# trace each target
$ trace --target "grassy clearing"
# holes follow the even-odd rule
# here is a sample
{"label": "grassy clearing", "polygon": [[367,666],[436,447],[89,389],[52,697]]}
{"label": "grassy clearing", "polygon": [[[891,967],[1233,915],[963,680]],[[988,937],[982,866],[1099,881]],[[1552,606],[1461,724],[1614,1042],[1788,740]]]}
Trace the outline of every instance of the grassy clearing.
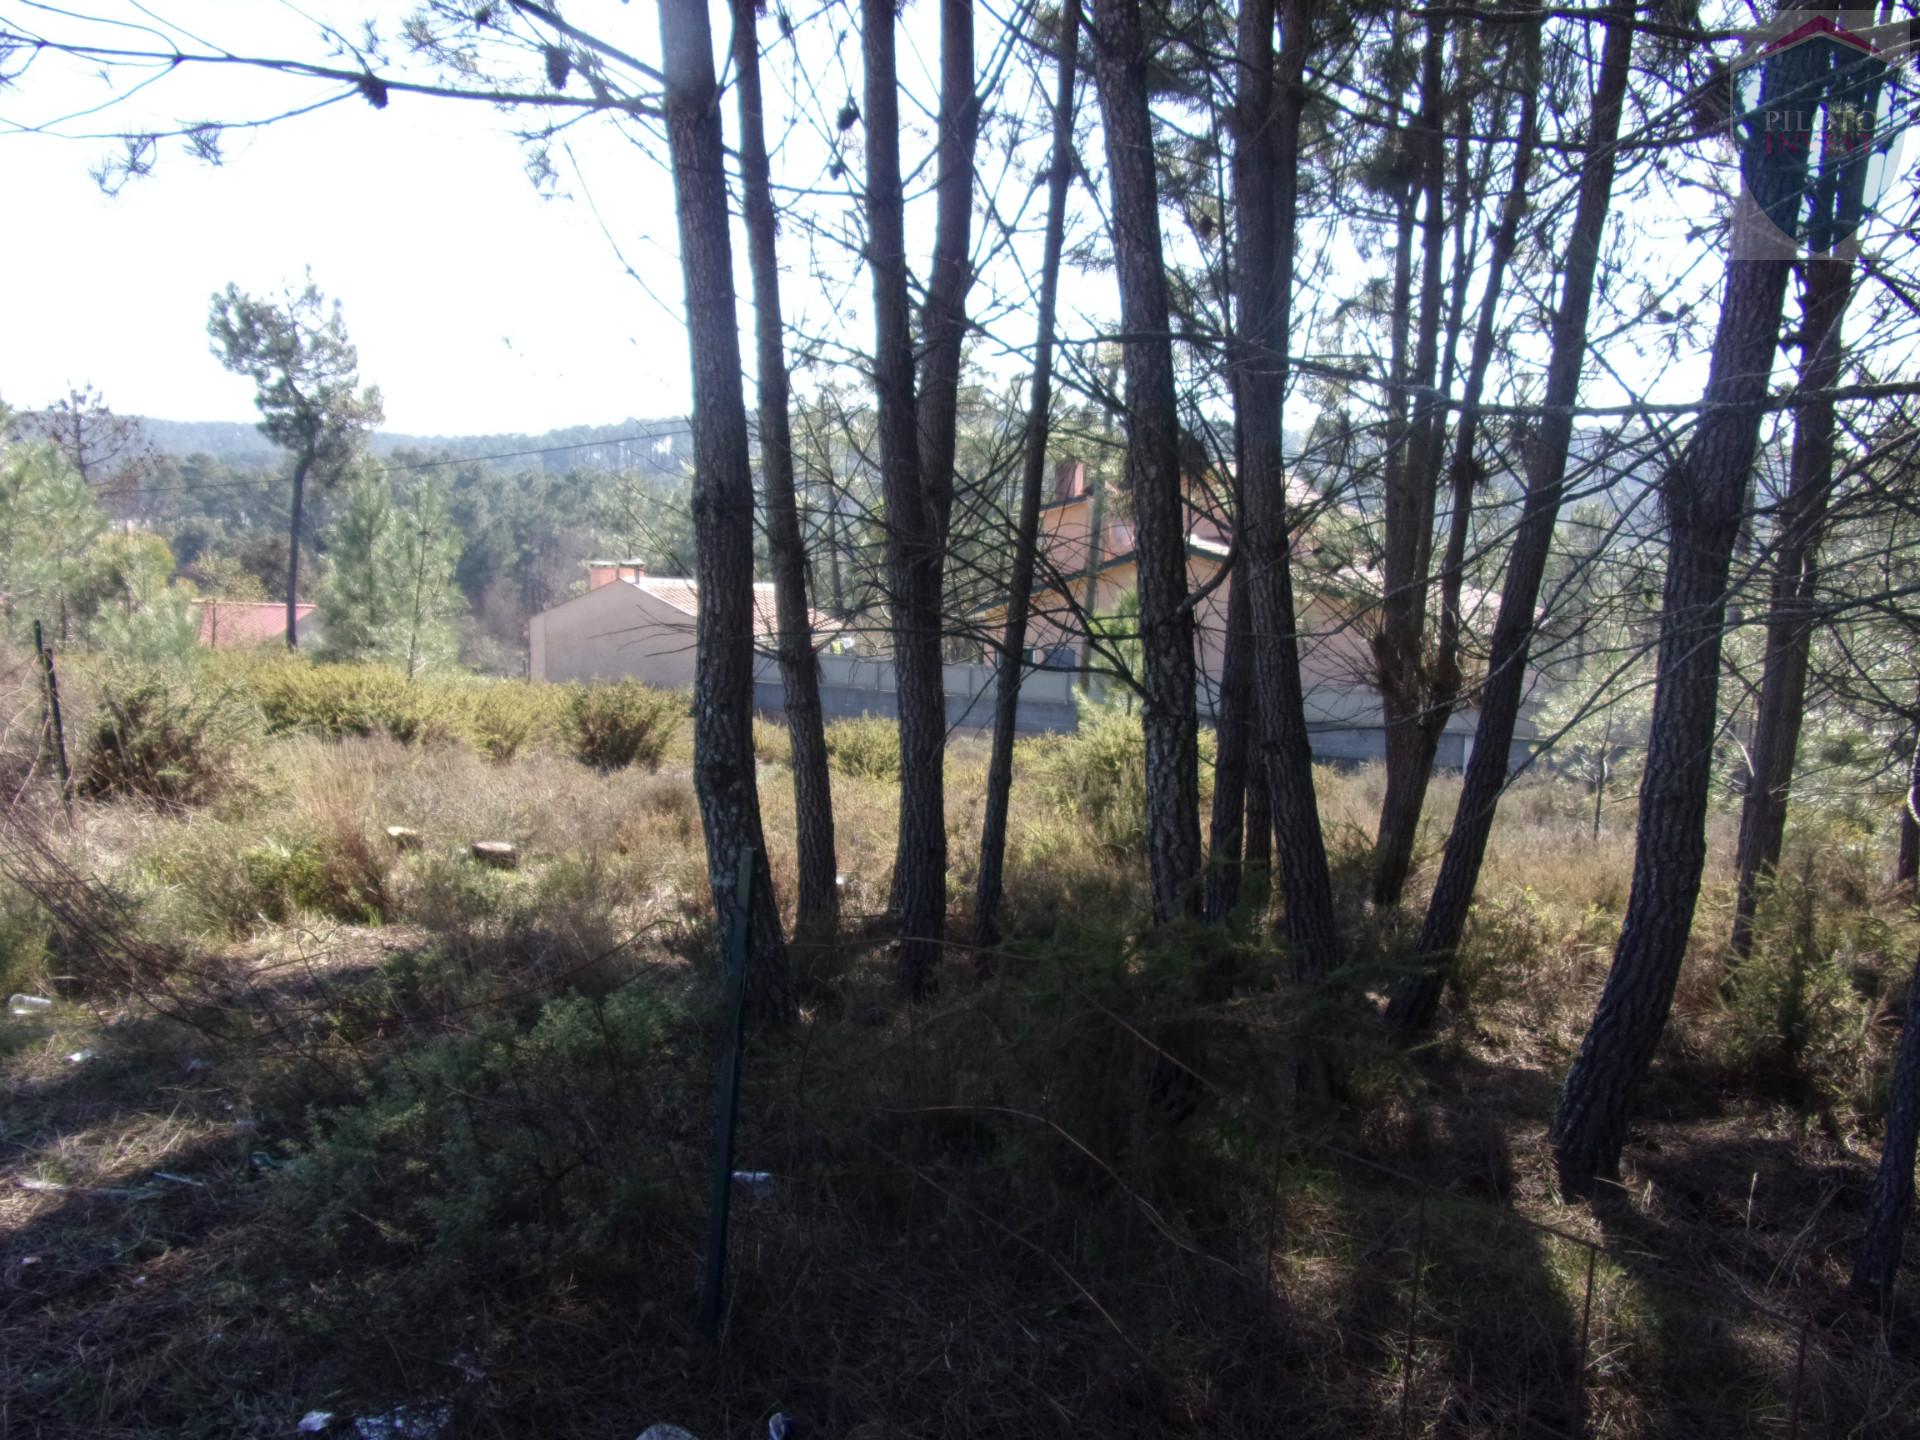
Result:
{"label": "grassy clearing", "polygon": [[[1442,1034],[1413,1058],[1386,1054],[1353,1008],[1302,1008],[1253,910],[1228,932],[1147,934],[1137,834],[1143,788],[1124,722],[1018,751],[1005,956],[984,981],[958,953],[932,1005],[899,1006],[883,940],[857,937],[886,901],[896,779],[879,726],[835,727],[835,798],[849,935],[833,953],[806,957],[808,1007],[794,1032],[753,1037],[738,1164],[776,1178],[739,1196],[726,1346],[689,1341],[704,1225],[715,951],[683,725],[646,762],[603,770],[574,757],[562,696],[499,685],[418,712],[492,721],[348,724],[392,697],[381,677],[272,668],[247,699],[260,717],[199,804],[111,788],[44,832],[109,918],[172,968],[137,996],[20,891],[0,884],[0,955],[9,988],[61,996],[51,1013],[1,1023],[0,1416],[22,1436],[285,1435],[309,1408],[350,1416],[446,1406],[451,1435],[610,1436],[670,1418],[706,1437],[746,1435],[781,1408],[836,1436],[1398,1435],[1403,1404],[1417,1434],[1737,1435],[1777,1431],[1790,1403],[1791,1331],[1686,1288],[1693,1281],[1806,1313],[1835,1312],[1879,1110],[1887,993],[1917,938],[1900,899],[1880,893],[1877,841],[1829,823],[1797,833],[1751,968],[1728,983],[1719,961],[1728,877],[1713,871],[1689,970],[1615,1203],[1593,1213],[1557,1204],[1541,1139],[1558,1078],[1597,992],[1624,902],[1632,816],[1616,808],[1594,842],[1584,794],[1530,781],[1509,797]],[[1914,1434],[1911,1372],[1817,1344],[1802,1401],[1819,1434]],[[953,915],[964,926],[986,760],[975,742],[948,753]],[[1328,844],[1356,888],[1380,777],[1321,772]],[[775,885],[792,896],[792,796],[778,730],[755,729]],[[1348,1091],[1337,1106],[1292,1094],[1293,1058],[1307,1040],[1344,1055]],[[1365,916],[1347,893],[1363,978],[1384,986],[1397,918]],[[1439,1184],[1423,1222],[1415,1194],[1324,1143]],[[519,868],[492,871],[465,857],[476,839],[515,843]],[[1608,1245],[1586,1310],[1587,1251],[1520,1216]],[[108,678],[76,675],[74,709],[89,726]],[[619,713],[671,718],[671,704],[641,696]],[[1715,866],[1724,867],[1731,817],[1715,816]]]}

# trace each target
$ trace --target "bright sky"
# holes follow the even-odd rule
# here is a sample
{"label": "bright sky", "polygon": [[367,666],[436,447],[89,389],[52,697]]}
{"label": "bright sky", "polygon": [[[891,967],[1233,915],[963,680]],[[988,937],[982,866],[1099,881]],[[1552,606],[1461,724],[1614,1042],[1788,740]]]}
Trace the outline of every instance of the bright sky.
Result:
{"label": "bright sky", "polygon": [[[220,368],[204,338],[209,296],[231,281],[258,294],[302,283],[305,266],[325,292],[342,300],[366,378],[384,388],[388,429],[417,434],[516,432],[683,413],[689,402],[671,185],[661,163],[593,121],[570,133],[575,160],[556,150],[562,197],[544,200],[526,177],[513,117],[484,106],[394,94],[384,111],[355,98],[264,129],[226,134],[226,164],[212,169],[163,141],[158,172],[107,198],[86,172],[116,146],[107,139],[55,139],[14,129],[72,115],[56,128],[71,135],[170,126],[184,119],[261,117],[335,93],[337,85],[231,69],[182,69],[111,109],[85,116],[108,92],[88,66],[49,55],[0,96],[0,164],[10,202],[0,233],[0,272],[9,280],[0,348],[0,399],[33,407],[89,382],[118,410],[184,419],[253,420],[250,385]],[[867,283],[848,259],[857,211],[848,179],[827,172],[836,109],[859,85],[857,36],[835,41],[846,12],[799,7],[805,61],[796,75],[789,53],[767,75],[777,181],[817,189],[809,208],[817,228],[782,227],[787,316],[815,336],[865,338]],[[90,7],[141,26],[80,28],[37,0],[0,0],[0,22],[20,30],[151,49],[150,16],[161,13],[238,52],[327,60],[314,19],[285,0],[93,0]],[[1723,265],[1715,243],[1684,235],[1712,206],[1711,193],[1698,189],[1644,200],[1619,219],[1613,241],[1635,255],[1638,280],[1713,301]],[[1623,398],[1614,375],[1661,400],[1698,395],[1707,329],[1669,353],[1616,342],[1587,394],[1597,404]],[[908,6],[900,42],[907,165],[927,153],[927,110],[935,103],[933,5]],[[1030,341],[1030,300],[1016,272],[990,264],[971,304],[1010,344]],[[568,16],[648,57],[658,48],[653,6],[576,0]],[[1031,243],[1040,210],[1032,145],[1018,167],[986,173],[981,194],[999,216],[1023,213],[1023,246]],[[1111,274],[1066,276],[1062,333],[1085,338],[1111,323]],[[1313,349],[1317,307],[1349,290],[1366,264],[1338,245],[1333,271],[1302,287],[1304,342]],[[377,6],[390,40],[412,0],[311,0],[310,14],[348,26]],[[980,64],[991,66],[999,33],[981,10]],[[910,245],[925,246],[926,203],[912,207]],[[1168,224],[1168,247],[1191,252],[1193,241]],[[1075,234],[1099,221],[1081,197]],[[976,246],[997,243],[977,221]]]}
{"label": "bright sky", "polygon": [[[225,372],[207,349],[208,297],[231,281],[257,293],[301,283],[307,264],[324,292],[341,299],[366,379],[384,387],[389,429],[417,434],[525,431],[683,412],[688,403],[685,337],[675,313],[679,295],[670,180],[646,155],[603,142],[587,167],[594,195],[623,251],[660,299],[628,275],[585,198],[543,200],[523,173],[524,153],[503,116],[488,107],[395,95],[384,112],[356,100],[226,140],[226,164],[214,169],[164,143],[156,173],[107,198],[86,171],[114,147],[108,142],[0,134],[0,166],[11,198],[0,234],[0,272],[8,276],[4,331],[0,331],[0,397],[17,406],[41,405],[74,384],[94,383],[117,410],[184,419],[253,420],[250,384]],[[134,102],[64,128],[111,129],[196,114],[268,114],[338,87],[278,78],[213,90],[201,75],[178,75],[159,85],[150,111]],[[15,90],[0,90],[0,118],[20,124],[99,102],[101,88],[83,69],[47,63]],[[290,33],[241,12],[273,9],[262,0],[172,8],[240,47]],[[307,26],[281,52],[318,57]],[[38,24],[29,6],[7,2],[0,20]],[[634,7],[624,27],[651,20],[650,8]]]}

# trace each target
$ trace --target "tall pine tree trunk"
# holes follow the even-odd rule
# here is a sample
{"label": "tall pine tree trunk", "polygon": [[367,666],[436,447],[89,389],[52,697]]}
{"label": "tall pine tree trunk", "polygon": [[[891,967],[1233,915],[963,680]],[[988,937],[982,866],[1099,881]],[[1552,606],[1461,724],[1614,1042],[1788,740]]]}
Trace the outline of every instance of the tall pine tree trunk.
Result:
{"label": "tall pine tree trunk", "polygon": [[[1460,707],[1464,679],[1460,656],[1465,625],[1463,595],[1467,547],[1471,537],[1472,501],[1479,472],[1476,457],[1484,387],[1497,344],[1496,327],[1508,269],[1517,243],[1519,221],[1524,212],[1538,137],[1540,26],[1528,26],[1521,37],[1520,119],[1507,194],[1489,246],[1488,269],[1464,386],[1456,436],[1447,474],[1450,509],[1448,533],[1439,570],[1440,606],[1430,690],[1422,726],[1424,742],[1423,763],[1430,775],[1440,738],[1451,715]],[[1457,187],[1464,202],[1466,186]]]}
{"label": "tall pine tree trunk", "polygon": [[311,453],[302,453],[296,461],[292,479],[289,562],[285,613],[286,643],[289,650],[298,650],[297,619],[299,563],[304,513],[304,499],[306,483],[312,464]]}
{"label": "tall pine tree trunk", "polygon": [[1511,745],[1523,695],[1537,603],[1559,511],[1573,429],[1572,406],[1577,399],[1602,236],[1612,197],[1620,123],[1629,79],[1633,28],[1631,6],[1617,5],[1610,10],[1559,303],[1555,314],[1542,419],[1526,453],[1526,489],[1503,584],[1473,747],[1439,873],[1415,949],[1420,970],[1397,990],[1386,1013],[1390,1026],[1405,1033],[1431,1026],[1468,916],[1500,796],[1508,779]]}
{"label": "tall pine tree trunk", "polygon": [[1443,286],[1442,264],[1445,230],[1443,207],[1442,68],[1445,21],[1429,17],[1422,61],[1422,103],[1417,132],[1423,195],[1421,293],[1412,381],[1421,398],[1395,464],[1389,468],[1384,499],[1385,535],[1381,621],[1375,643],[1384,728],[1386,779],[1373,859],[1371,894],[1375,906],[1397,905],[1409,870],[1432,762],[1425,737],[1424,628],[1436,495],[1434,431],[1444,420],[1433,390],[1437,367]]}
{"label": "tall pine tree trunk", "polygon": [[[1204,905],[1205,919],[1216,924],[1224,922],[1238,905],[1242,891],[1243,852],[1250,760],[1257,752],[1253,698],[1253,651],[1255,643],[1245,565],[1237,551],[1232,558],[1223,652],[1214,710],[1216,745]],[[1236,507],[1236,515],[1245,515],[1244,494]],[[1242,478],[1246,472],[1244,462],[1238,467]]]}
{"label": "tall pine tree trunk", "polygon": [[751,919],[754,952],[747,985],[755,1013],[778,1020],[793,1013],[792,990],[762,833],[751,738],[754,611],[752,584],[754,499],[741,371],[722,133],[706,0],[662,0],[660,16],[668,143],[676,200],[693,384],[696,556],[700,601],[696,623],[697,665],[694,693],[695,785],[705,832],[710,880],[721,934],[727,933],[741,900],[736,887],[742,850],[754,850]]}
{"label": "tall pine tree trunk", "polygon": [[1759,228],[1769,224],[1743,197],[1732,224],[1733,245],[1701,417],[1682,456],[1662,479],[1662,495],[1669,533],[1654,699],[1636,830],[1636,852],[1628,905],[1606,987],[1565,1084],[1552,1134],[1560,1186],[1569,1195],[1587,1194],[1596,1180],[1616,1174],[1632,1095],[1646,1072],[1666,1021],[1684,955],[1703,869],[1727,583],[1777,342],[1791,262],[1782,239]]}
{"label": "tall pine tree trunk", "polygon": [[1890,1307],[1913,1203],[1916,1151],[1920,1143],[1920,958],[1916,960],[1906,999],[1906,1010],[1893,1063],[1881,1159],[1869,1204],[1866,1228],[1851,1278],[1853,1289],[1873,1298],[1884,1311]]}
{"label": "tall pine tree trunk", "polygon": [[733,46],[741,130],[740,151],[748,256],[754,294],[760,451],[777,619],[777,643],[795,794],[797,858],[796,932],[816,941],[831,939],[837,928],[836,858],[831,786],[807,585],[807,557],[798,517],[777,251],[777,229],[765,135],[754,0],[733,0]]}
{"label": "tall pine tree trunk", "polygon": [[973,6],[966,0],[941,0],[941,91],[937,125],[934,249],[921,326],[922,359],[916,404],[923,486],[935,535],[944,546],[954,501],[958,390],[967,322],[965,304],[972,280],[970,252],[974,164],[980,109],[975,87]]}
{"label": "tall pine tree trunk", "polygon": [[998,915],[1002,892],[1016,722],[1034,574],[1051,405],[1055,317],[1066,208],[1073,167],[1074,96],[1080,28],[1080,0],[1065,0],[1059,23],[1053,143],[1030,401],[1025,426],[1019,508],[1006,619],[999,658],[976,896],[975,942],[988,947],[998,939]]}
{"label": "tall pine tree trunk", "polygon": [[[1752,770],[1743,803],[1737,853],[1736,906],[1730,942],[1733,958],[1743,960],[1749,955],[1760,884],[1778,866],[1802,720],[1813,633],[1818,554],[1832,485],[1834,461],[1834,406],[1830,399],[1808,404],[1796,412],[1788,487],[1776,529],[1765,659],[1751,754]],[[1852,263],[1846,258],[1808,255],[1802,321],[1803,343],[1802,388],[1813,392],[1830,389],[1840,372],[1841,322],[1851,293]]]}
{"label": "tall pine tree trunk", "polygon": [[1290,531],[1282,431],[1282,408],[1289,351],[1300,123],[1305,94],[1301,82],[1313,15],[1309,0],[1289,0],[1282,13],[1284,45],[1279,86],[1275,86],[1271,0],[1252,0],[1241,9],[1238,30],[1239,126],[1232,171],[1239,236],[1236,276],[1241,348],[1234,395],[1244,457],[1242,550],[1254,632],[1255,710],[1259,727],[1260,764],[1270,805],[1286,935],[1298,977],[1316,981],[1333,972],[1339,956],[1330,875],[1317,809],[1304,707],[1291,572]]}
{"label": "tall pine tree trunk", "polygon": [[1905,790],[1901,798],[1898,833],[1898,844],[1894,880],[1896,885],[1912,884],[1920,874],[1920,732],[1916,734]]}
{"label": "tall pine tree trunk", "polygon": [[1148,860],[1152,911],[1156,924],[1199,912],[1199,838],[1194,621],[1188,602],[1185,522],[1171,338],[1148,89],[1148,57],[1138,0],[1097,0],[1093,8],[1097,81],[1109,158],[1115,259],[1121,303],[1128,431],[1126,468],[1136,530],[1144,688]]}
{"label": "tall pine tree trunk", "polygon": [[925,994],[944,934],[946,862],[943,765],[945,719],[941,651],[940,538],[923,481],[916,421],[914,367],[905,255],[894,7],[892,0],[861,0],[865,79],[867,260],[874,290],[875,328],[874,371],[901,755],[899,829],[892,907],[903,934],[898,966],[902,987],[911,998]]}
{"label": "tall pine tree trunk", "polygon": [[[920,562],[926,572],[920,582],[932,595],[936,676],[944,630],[944,558],[955,488],[958,389],[966,327],[965,302],[972,278],[969,254],[974,161],[980,108],[974,86],[973,13],[969,0],[941,0],[941,97],[937,119],[935,232],[931,274],[921,315],[922,358],[914,409],[927,540]],[[907,884],[923,885],[911,847],[925,844],[923,826],[908,827],[903,820],[898,833],[891,907],[904,919],[908,907]],[[944,688],[941,684],[941,746],[944,751]],[[942,831],[940,857],[944,886],[945,838]]]}

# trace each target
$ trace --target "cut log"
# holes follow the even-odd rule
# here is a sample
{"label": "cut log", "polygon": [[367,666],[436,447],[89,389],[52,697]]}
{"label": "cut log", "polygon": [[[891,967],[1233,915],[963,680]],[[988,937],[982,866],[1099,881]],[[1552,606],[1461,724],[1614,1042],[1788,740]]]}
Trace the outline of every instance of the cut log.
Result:
{"label": "cut log", "polygon": [[385,828],[385,833],[390,842],[399,850],[414,850],[420,847],[422,838],[419,831],[406,826],[390,825]]}
{"label": "cut log", "polygon": [[496,868],[511,869],[517,867],[517,848],[509,842],[478,841],[471,844],[470,853],[474,860]]}

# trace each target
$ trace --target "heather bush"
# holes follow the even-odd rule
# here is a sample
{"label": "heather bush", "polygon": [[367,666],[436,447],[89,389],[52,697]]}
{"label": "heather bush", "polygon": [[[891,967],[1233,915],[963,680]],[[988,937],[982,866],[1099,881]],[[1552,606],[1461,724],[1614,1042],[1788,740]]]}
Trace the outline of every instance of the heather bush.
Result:
{"label": "heather bush", "polygon": [[898,782],[901,776],[898,722],[890,718],[877,716],[864,716],[834,721],[825,727],[825,740],[830,768],[852,777],[892,782]]}
{"label": "heather bush", "polygon": [[76,786],[83,795],[98,799],[135,798],[173,810],[201,804],[242,782],[242,763],[256,726],[257,714],[244,697],[227,687],[176,667],[125,666],[114,668],[101,678],[93,720],[83,739],[76,768]]}
{"label": "heather bush", "polygon": [[650,771],[658,768],[675,733],[689,711],[685,694],[654,689],[632,679],[615,682],[570,686],[565,696],[564,729],[573,758],[604,772],[637,766]]}

